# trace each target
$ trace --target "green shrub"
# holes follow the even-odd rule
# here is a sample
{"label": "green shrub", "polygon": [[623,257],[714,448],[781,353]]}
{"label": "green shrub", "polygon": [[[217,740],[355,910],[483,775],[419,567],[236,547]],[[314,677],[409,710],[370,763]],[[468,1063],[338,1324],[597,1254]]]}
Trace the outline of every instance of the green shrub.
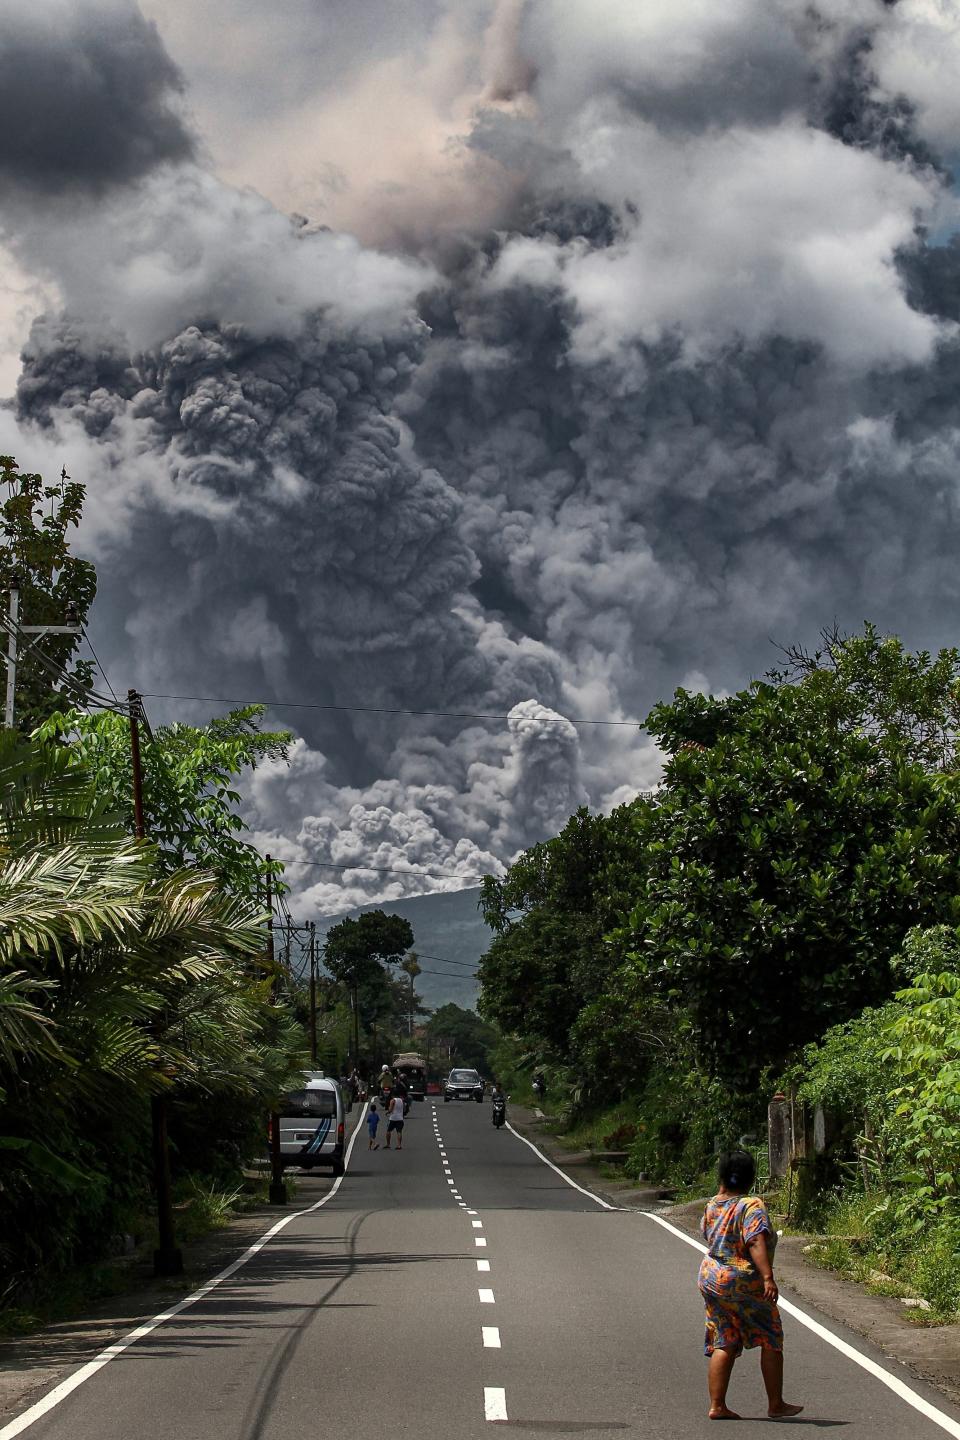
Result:
{"label": "green shrub", "polygon": [[765,1098],[759,1094],[744,1097],[732,1094],[719,1082],[695,1071],[663,1068],[650,1076],[636,1105],[636,1137],[630,1148],[628,1170],[635,1174],[645,1173],[655,1179],[683,1185],[691,1182],[712,1168],[717,1152],[737,1144],[742,1133],[761,1133],[765,1124]]}

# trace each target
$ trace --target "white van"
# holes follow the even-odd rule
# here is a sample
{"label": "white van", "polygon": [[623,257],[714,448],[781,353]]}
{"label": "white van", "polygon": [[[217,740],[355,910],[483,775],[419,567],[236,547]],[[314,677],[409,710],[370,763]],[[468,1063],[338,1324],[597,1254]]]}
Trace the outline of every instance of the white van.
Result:
{"label": "white van", "polygon": [[309,1169],[319,1165],[331,1165],[334,1177],[344,1174],[345,1106],[339,1083],[320,1072],[304,1071],[304,1087],[283,1095],[278,1107],[280,1134],[281,1165]]}

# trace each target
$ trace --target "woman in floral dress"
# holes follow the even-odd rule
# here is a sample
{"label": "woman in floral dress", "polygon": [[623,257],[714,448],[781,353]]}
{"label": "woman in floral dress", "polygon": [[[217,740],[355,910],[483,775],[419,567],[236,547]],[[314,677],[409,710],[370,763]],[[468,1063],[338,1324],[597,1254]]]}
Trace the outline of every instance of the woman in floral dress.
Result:
{"label": "woman in floral dress", "polygon": [[708,1248],[700,1268],[699,1285],[706,1309],[705,1353],[709,1359],[708,1381],[711,1419],[740,1419],[725,1403],[733,1365],[744,1348],[760,1347],[760,1361],[770,1418],[785,1418],[798,1414],[803,1407],[783,1401],[783,1336],[772,1264],[776,1238],[764,1201],[750,1194],[757,1170],[752,1156],[741,1150],[720,1156],[718,1193],[708,1204],[700,1227]]}

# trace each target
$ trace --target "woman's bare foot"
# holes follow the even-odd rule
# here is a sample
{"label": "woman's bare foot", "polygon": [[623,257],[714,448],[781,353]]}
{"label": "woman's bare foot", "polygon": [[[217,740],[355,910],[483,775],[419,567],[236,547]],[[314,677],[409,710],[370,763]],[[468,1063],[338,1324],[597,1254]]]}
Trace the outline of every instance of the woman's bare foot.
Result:
{"label": "woman's bare foot", "polygon": [[800,1413],[805,1408],[801,1405],[793,1405],[786,1402],[781,1402],[779,1406],[773,1409],[768,1410],[768,1418],[787,1418],[792,1417]]}
{"label": "woman's bare foot", "polygon": [[715,1420],[738,1420],[742,1417],[725,1406],[712,1408],[708,1412],[708,1418]]}

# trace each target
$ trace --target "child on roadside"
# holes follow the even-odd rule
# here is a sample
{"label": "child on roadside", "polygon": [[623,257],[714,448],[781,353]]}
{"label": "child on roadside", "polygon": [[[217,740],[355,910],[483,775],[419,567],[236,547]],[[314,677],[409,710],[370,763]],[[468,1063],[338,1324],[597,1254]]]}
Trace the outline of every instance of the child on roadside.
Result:
{"label": "child on roadside", "polygon": [[367,1119],[368,1137],[368,1150],[375,1150],[379,1148],[379,1143],[377,1140],[377,1134],[380,1122],[380,1116],[375,1099],[371,1104]]}

